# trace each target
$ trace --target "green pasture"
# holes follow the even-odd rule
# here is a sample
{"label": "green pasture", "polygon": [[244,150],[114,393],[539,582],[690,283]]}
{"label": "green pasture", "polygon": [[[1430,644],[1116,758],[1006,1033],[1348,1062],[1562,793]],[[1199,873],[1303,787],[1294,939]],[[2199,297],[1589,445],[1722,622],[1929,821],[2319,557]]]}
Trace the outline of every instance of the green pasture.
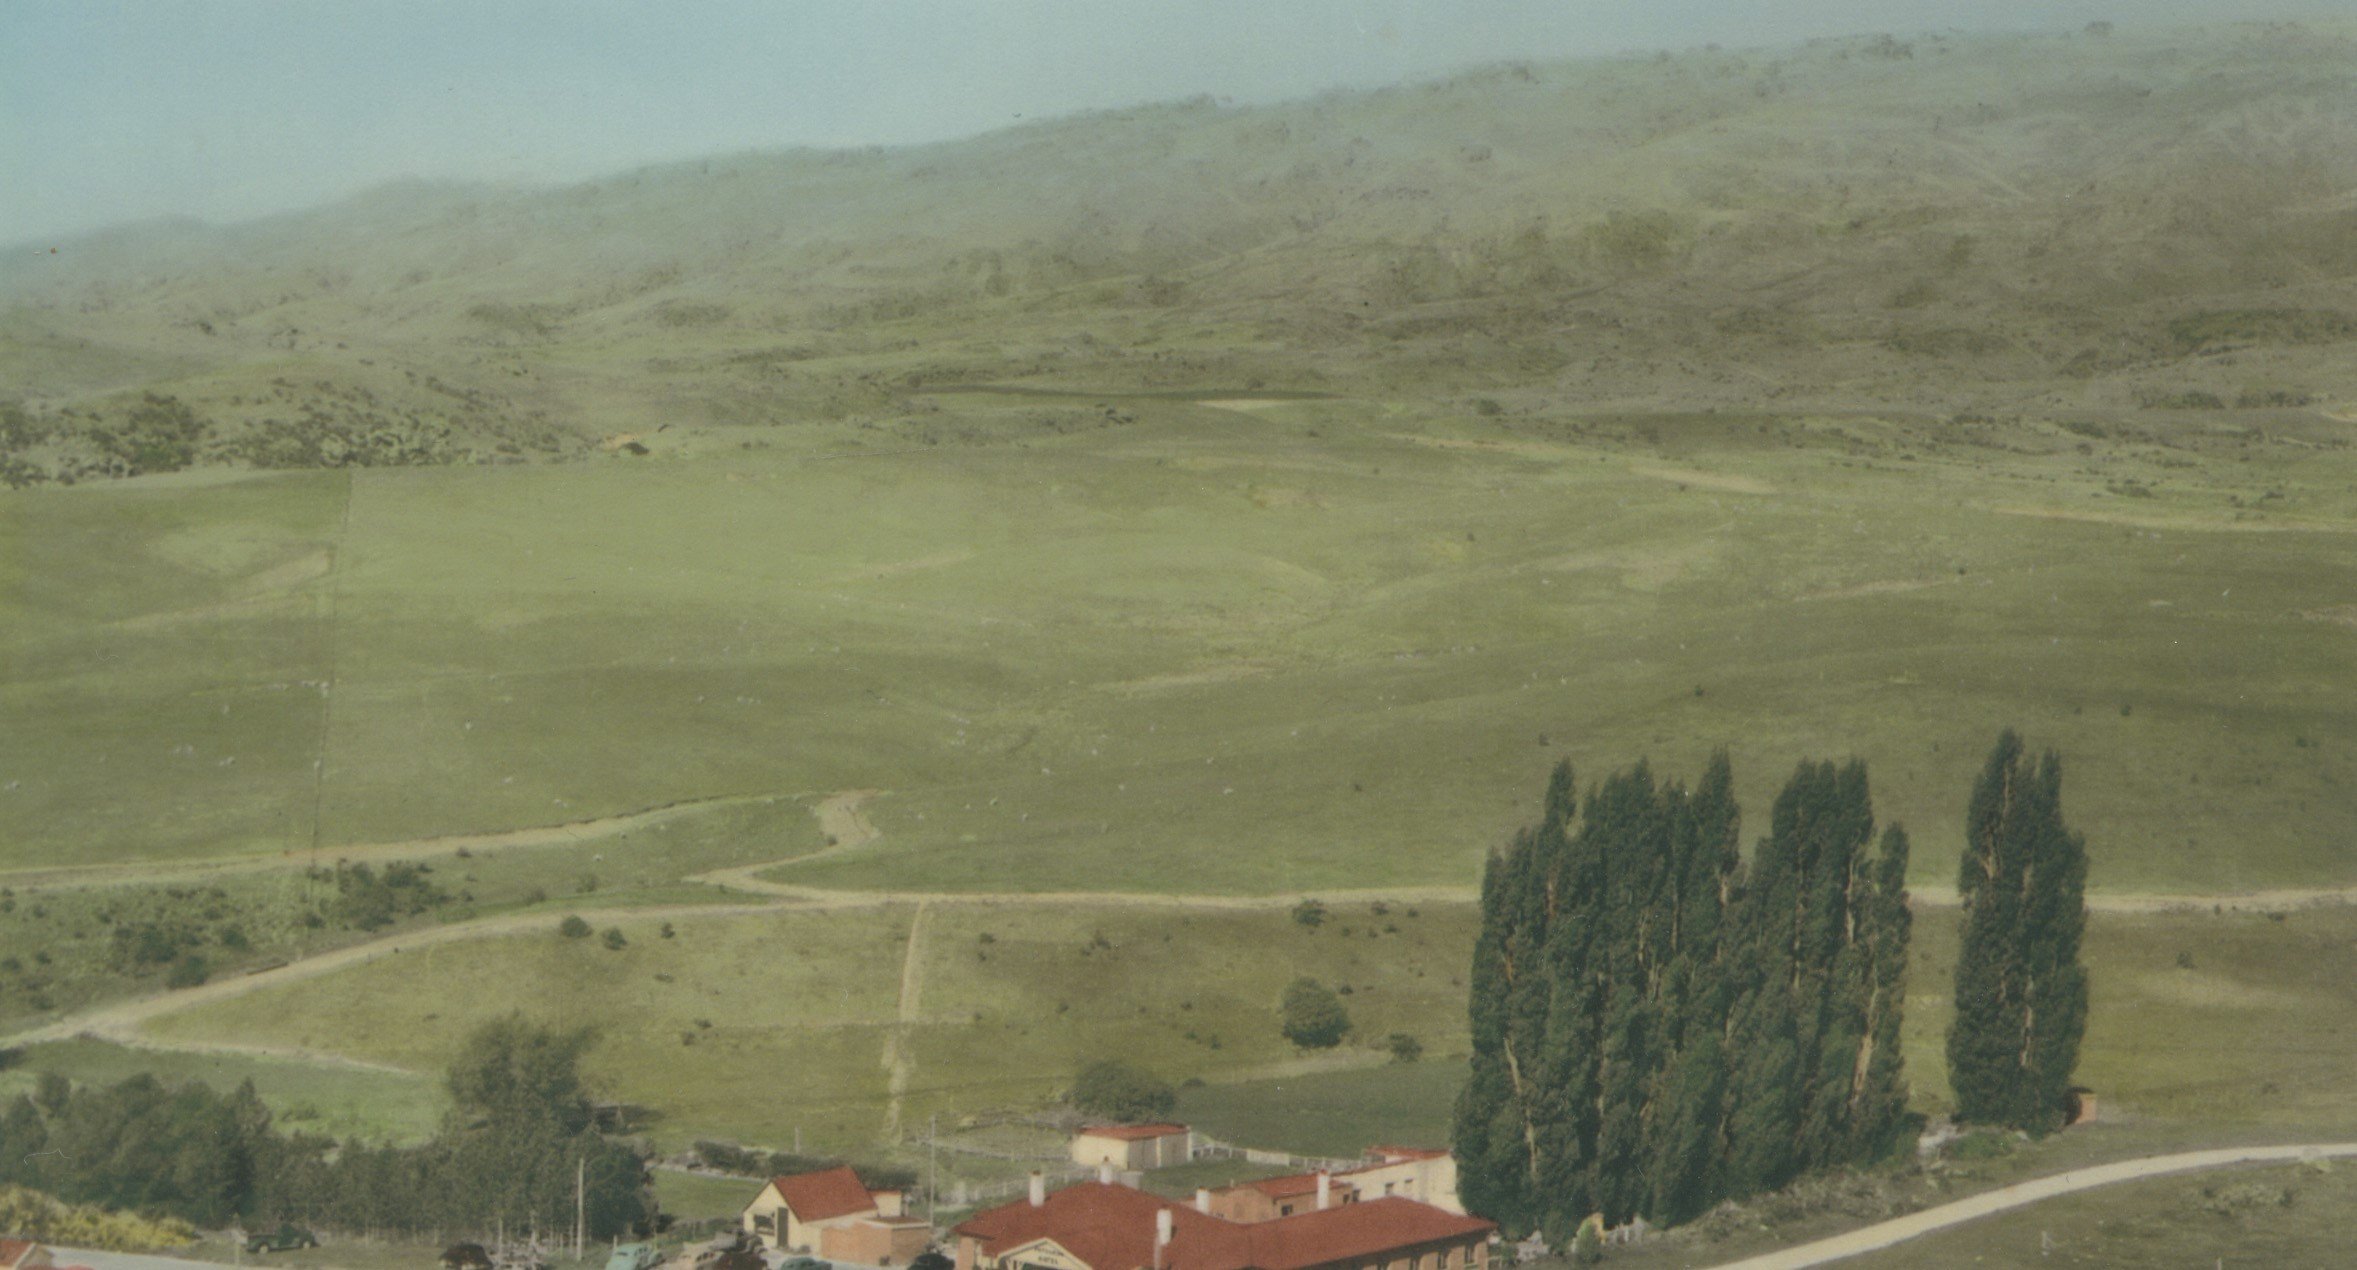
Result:
{"label": "green pasture", "polygon": [[414,1143],[430,1137],[439,1127],[445,1103],[440,1073],[414,1074],[330,1065],[290,1058],[137,1048],[87,1038],[28,1046],[13,1052],[6,1069],[0,1069],[0,1097],[30,1091],[42,1074],[54,1072],[82,1084],[109,1084],[146,1073],[169,1084],[200,1083],[225,1092],[250,1079],[280,1129],[383,1143]]}
{"label": "green pasture", "polygon": [[736,1219],[762,1188],[763,1183],[744,1179],[689,1173],[669,1168],[653,1169],[653,1191],[660,1210],[682,1221]]}
{"label": "green pasture", "polygon": [[347,858],[336,851],[304,852],[242,868],[189,867],[151,881],[137,869],[87,875],[82,881],[0,892],[0,1026],[30,1025],[129,995],[162,990],[168,966],[126,963],[113,940],[119,927],[151,921],[191,932],[189,950],[204,958],[214,979],[235,975],[408,930],[531,910],[596,914],[605,908],[741,902],[743,896],[683,880],[699,872],[817,850],[824,844],[806,801],[780,798],[716,805],[599,837],[531,845],[440,846],[391,856],[371,852],[363,861],[380,870],[392,858],[424,866],[448,902],[375,931],[335,922],[335,883],[305,871],[312,862],[330,871]]}
{"label": "green pasture", "polygon": [[[598,1028],[590,1072],[613,1097],[655,1109],[649,1129],[666,1146],[705,1136],[780,1147],[800,1131],[810,1147],[846,1151],[871,1146],[882,1127],[892,1086],[887,1043],[898,1022],[911,908],[673,919],[670,940],[649,920],[587,914],[601,930],[611,921],[629,941],[620,951],[542,931],[425,947],[320,977],[256,991],[153,1021],[147,1033],[158,1043],[226,1041],[358,1058],[426,1073],[440,1071],[470,1026],[513,1010],[555,1024]],[[917,972],[917,1021],[907,1029],[903,1125],[933,1114],[1041,1104],[1084,1062],[1107,1056],[1135,1060],[1175,1081],[1297,1067],[1378,1064],[1381,1037],[1406,1030],[1437,1051],[1463,1047],[1462,960],[1472,934],[1462,904],[1376,919],[1345,908],[1314,932],[1279,911],[1233,913],[932,905],[925,916]],[[1359,1032],[1343,1052],[1304,1060],[1278,1035],[1277,1000],[1287,982],[1304,973],[1343,989]]]}
{"label": "green pasture", "polygon": [[[2342,613],[2357,588],[2340,451],[2211,464],[2190,477],[2124,442],[2088,456],[1951,445],[1931,426],[1679,416],[1664,424],[1478,426],[1422,411],[1322,400],[1236,410],[1132,401],[1140,421],[1117,430],[969,446],[759,449],[543,466],[389,470],[22,491],[0,503],[11,621],[0,700],[11,861],[21,865],[200,858],[570,822],[697,798],[875,787],[882,843],[781,871],[809,884],[951,889],[1257,890],[1472,881],[1480,856],[1527,816],[1547,767],[1564,757],[1591,774],[1644,755],[1676,774],[1729,746],[1755,825],[1789,765],[1810,754],[1866,757],[1884,813],[1916,829],[1919,878],[1945,880],[1967,785],[1995,730],[2010,723],[2069,757],[2069,809],[2094,842],[2097,888],[2190,889],[2348,881],[2342,843],[2357,728],[2331,698],[2357,651]],[[2107,494],[2127,470],[2167,479],[2149,499]]]}
{"label": "green pasture", "polygon": [[1446,1146],[1450,1140],[1452,1108],[1468,1071],[1462,1055],[1429,1055],[1416,1062],[1330,1072],[1314,1072],[1245,1081],[1210,1083],[1182,1090],[1176,1116],[1198,1130],[1221,1140],[1300,1154],[1351,1158],[1376,1145]]}
{"label": "green pasture", "polygon": [[[1045,1102],[1088,1061],[1125,1058],[1169,1080],[1236,1078],[1264,1071],[1381,1063],[1377,1047],[1390,1032],[1407,1032],[1438,1052],[1464,1047],[1463,974],[1473,935],[1473,912],[1468,905],[1388,906],[1384,917],[1358,904],[1336,906],[1324,926],[1304,928],[1283,911],[1193,912],[1155,907],[934,905],[927,913],[907,1117]],[[1287,983],[1311,976],[1341,994],[1355,1029],[1341,1052],[1303,1057],[1279,1033],[1278,1001]]]}
{"label": "green pasture", "polygon": [[910,911],[901,909],[798,913],[785,918],[674,918],[668,940],[656,920],[585,912],[597,929],[620,928],[628,944],[611,950],[597,937],[566,939],[551,929],[422,947],[322,977],[247,994],[152,1023],[157,1042],[227,1040],[363,1058],[423,1073],[442,1071],[472,1027],[514,1011],[557,1026],[595,1028],[599,1037],[588,1071],[612,1096],[653,1110],[647,1129],[668,1147],[703,1136],[767,1143],[790,1142],[798,1128],[815,1147],[843,1149],[872,1140],[881,1126],[886,1076],[879,1062],[884,1032],[895,1011]]}
{"label": "green pasture", "polygon": [[[630,942],[620,951],[542,931],[436,946],[162,1017],[147,1027],[155,1043],[224,1041],[293,1048],[436,1072],[472,1024],[513,1010],[556,1023],[600,1028],[590,1070],[612,1096],[656,1109],[650,1130],[666,1146],[710,1136],[778,1146],[800,1131],[817,1148],[851,1152],[876,1145],[894,1088],[891,1055],[903,1056],[901,1124],[1044,1103],[1083,1061],[1119,1056],[1184,1084],[1179,1115],[1226,1141],[1348,1155],[1378,1141],[1444,1142],[1465,1051],[1462,967],[1473,936],[1469,906],[1337,907],[1315,931],[1280,910],[1239,913],[1139,907],[932,903],[922,915],[911,1024],[895,1048],[913,906],[678,919],[668,941],[646,919],[614,918]],[[2094,918],[2086,948],[2096,997],[2079,1076],[2100,1098],[2104,1130],[2213,1136],[2342,1131],[2357,1126],[2345,1038],[2357,1024],[2357,913],[2327,909],[2269,917],[2202,912]],[[1934,1115],[1947,1107],[1942,1050],[1954,951],[1954,909],[1926,909],[1918,918],[1906,1051],[1918,1108]],[[1357,1031],[1340,1052],[1300,1055],[1277,1035],[1277,996],[1299,974],[1342,988]],[[1419,1037],[1428,1058],[1389,1065],[1376,1045],[1395,1030]]]}

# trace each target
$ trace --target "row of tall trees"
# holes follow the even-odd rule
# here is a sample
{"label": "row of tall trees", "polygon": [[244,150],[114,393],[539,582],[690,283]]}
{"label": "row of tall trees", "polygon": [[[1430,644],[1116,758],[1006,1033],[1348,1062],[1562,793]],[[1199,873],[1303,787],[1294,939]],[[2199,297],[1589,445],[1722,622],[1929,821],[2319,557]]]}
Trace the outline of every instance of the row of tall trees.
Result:
{"label": "row of tall trees", "polygon": [[587,1033],[553,1031],[511,1017],[474,1032],[448,1073],[452,1109],[440,1134],[424,1144],[394,1148],[281,1132],[249,1081],[226,1095],[201,1084],[170,1085],[144,1074],[107,1086],[74,1085],[52,1072],[0,1112],[0,1180],[73,1202],[175,1217],[202,1227],[265,1226],[286,1220],[342,1231],[408,1234],[570,1232],[574,1218],[577,1169],[587,1233],[596,1238],[626,1234],[654,1217],[642,1148],[599,1134],[577,1072]]}
{"label": "row of tall trees", "polygon": [[[1470,1209],[1563,1246],[1588,1216],[1676,1224],[1728,1199],[1780,1188],[1806,1172],[1877,1162],[1903,1147],[1916,1129],[1900,1048],[1912,921],[1906,886],[1910,841],[1897,824],[1877,831],[1864,764],[1800,763],[1775,801],[1768,832],[1744,859],[1730,761],[1717,754],[1695,788],[1657,782],[1643,762],[1577,798],[1568,764],[1552,773],[1540,818],[1486,865],[1470,986],[1472,1072],[1455,1111],[1461,1194]],[[1971,794],[1959,890],[1964,918],[1948,1056],[1959,1119],[2044,1132],[2060,1124],[2086,1018],[2087,979],[2077,957],[2084,924],[2085,842],[2062,823],[2060,761],[2051,751],[2034,765],[2010,729],[2001,737]]]}
{"label": "row of tall trees", "polygon": [[1695,788],[1657,783],[1645,764],[1609,778],[1579,802],[1568,765],[1553,773],[1540,821],[1488,864],[1471,982],[1473,1069],[1455,1116],[1461,1192],[1473,1211],[1565,1241],[1591,1212],[1616,1225],[1640,1214],[1662,1224],[1690,1219],[1723,1198],[1782,1186],[1803,1171],[1884,1156],[1909,1130],[1898,1038],[1907,964],[1906,835],[1894,826],[1877,839],[1864,765],[1801,764],[1776,802],[1770,831],[1748,863],[1741,858],[1730,762],[1719,754]]}

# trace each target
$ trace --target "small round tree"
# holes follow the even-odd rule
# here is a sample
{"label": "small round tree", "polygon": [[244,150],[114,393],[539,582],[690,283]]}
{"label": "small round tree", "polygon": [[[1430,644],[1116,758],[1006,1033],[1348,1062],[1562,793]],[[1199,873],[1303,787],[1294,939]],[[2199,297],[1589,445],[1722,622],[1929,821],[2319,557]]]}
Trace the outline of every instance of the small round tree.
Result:
{"label": "small round tree", "polygon": [[563,937],[575,939],[585,938],[593,932],[589,923],[578,915],[569,915],[558,925],[558,931]]}
{"label": "small round tree", "polygon": [[1306,978],[1296,979],[1284,992],[1281,1009],[1283,1036],[1301,1048],[1329,1048],[1339,1044],[1352,1028],[1349,1016],[1336,994],[1315,980]]}

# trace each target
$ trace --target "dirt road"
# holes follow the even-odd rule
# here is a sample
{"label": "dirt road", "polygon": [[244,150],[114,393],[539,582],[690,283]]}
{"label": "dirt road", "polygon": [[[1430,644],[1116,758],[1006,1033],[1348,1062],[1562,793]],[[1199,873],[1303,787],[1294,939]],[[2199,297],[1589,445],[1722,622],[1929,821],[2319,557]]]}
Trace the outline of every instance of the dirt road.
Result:
{"label": "dirt road", "polygon": [[1890,1247],[1922,1235],[2062,1195],[2140,1179],[2254,1163],[2279,1162],[2357,1156],[2357,1143],[2230,1148],[2150,1157],[2079,1169],[2001,1188],[1834,1237],[1722,1265],[1717,1270],[1799,1270]]}
{"label": "dirt road", "polygon": [[41,866],[0,871],[0,879],[19,891],[125,883],[145,884],[264,871],[305,868],[316,862],[361,861],[452,853],[462,848],[479,854],[509,847],[585,845],[668,821],[731,806],[804,797],[799,794],[742,794],[690,799],[617,815],[509,830],[324,847],[319,850],[294,849],[262,855],[179,862],[137,861],[97,865]]}
{"label": "dirt road", "polygon": [[[2357,904],[2357,887],[2264,890],[2244,892],[2191,893],[2101,892],[2087,895],[2084,903],[2090,912],[2124,914],[2150,914],[2218,909],[2233,912],[2268,913]],[[1909,894],[1918,906],[1953,907],[1959,902],[1956,888],[1947,886],[1913,886]]]}
{"label": "dirt road", "polygon": [[[153,1048],[192,1049],[204,1047],[179,1044],[161,1045],[140,1039],[136,1028],[152,1019],[273,987],[316,977],[421,948],[535,930],[554,930],[566,915],[551,911],[507,915],[402,933],[335,949],[262,971],[212,980],[196,987],[114,1002],[0,1039],[0,1048],[92,1035]],[[788,911],[791,905],[767,902],[726,905],[694,904],[594,910],[600,916],[679,919]],[[221,1046],[222,1050],[312,1058],[317,1056],[261,1047]]]}

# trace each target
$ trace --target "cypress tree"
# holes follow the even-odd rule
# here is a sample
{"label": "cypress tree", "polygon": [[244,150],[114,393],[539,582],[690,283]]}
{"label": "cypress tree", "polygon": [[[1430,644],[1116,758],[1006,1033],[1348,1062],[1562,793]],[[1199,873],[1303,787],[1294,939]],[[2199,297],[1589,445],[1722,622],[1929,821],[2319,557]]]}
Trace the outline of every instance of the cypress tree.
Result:
{"label": "cypress tree", "polygon": [[1456,1107],[1456,1145],[1462,1198],[1510,1229],[1527,1231],[1540,1222],[1541,1126],[1561,1120],[1545,1086],[1542,1056],[1556,983],[1549,957],[1549,922],[1569,825],[1575,811],[1573,771],[1566,762],[1551,773],[1539,826],[1520,832],[1506,852],[1486,862],[1482,892],[1482,921],[1469,982],[1473,1074]]}
{"label": "cypress tree", "polygon": [[1556,835],[1562,847],[1545,879],[1548,922],[1544,964],[1552,982],[1538,1064],[1536,1176],[1541,1208],[1540,1223],[1552,1243],[1568,1239],[1578,1222],[1593,1211],[1601,1112],[1600,1080],[1608,966],[1604,912],[1606,905],[1603,835],[1593,825],[1598,798],[1591,793],[1585,810],[1589,823],[1572,833],[1567,826]]}
{"label": "cypress tree", "polygon": [[1593,1203],[1609,1224],[1619,1225],[1638,1213],[1650,1194],[1645,1132],[1666,1059],[1660,997],[1675,925],[1676,899],[1672,886],[1673,842],[1671,806],[1682,794],[1674,789],[1656,789],[1648,765],[1642,763],[1608,781],[1589,807],[1581,835],[1594,839],[1603,882],[1601,979],[1604,997],[1602,1049],[1597,1073],[1598,1125]]}
{"label": "cypress tree", "polygon": [[1671,886],[1675,905],[1670,961],[1660,999],[1665,1063],[1654,1100],[1647,1151],[1650,1168],[1648,1213],[1668,1225],[1700,1215],[1716,1197],[1712,1172],[1722,1151],[1727,1081],[1726,1035],[1732,996],[1721,954],[1727,913],[1739,876],[1740,815],[1733,798],[1731,764],[1724,750],[1715,754],[1698,787],[1689,795],[1673,791],[1671,803]]}
{"label": "cypress tree", "polygon": [[2051,750],[2032,768],[2017,733],[2003,731],[1971,793],[1958,886],[1964,920],[1956,977],[1956,1013],[1946,1045],[1959,1118],[2042,1133],[2058,1127],[2085,1024],[2088,980],[2078,958],[2084,926],[2085,841],[2061,820],[2061,761]]}
{"label": "cypress tree", "polygon": [[1862,923],[1868,971],[1863,1044],[1854,1067],[1849,1118],[1850,1138],[1843,1155],[1852,1162],[1872,1162],[1891,1153],[1912,1127],[1906,1107],[1909,1091],[1904,1075],[1901,1037],[1912,921],[1905,881],[1911,847],[1904,829],[1895,824],[1884,830],[1872,870],[1872,883]]}

